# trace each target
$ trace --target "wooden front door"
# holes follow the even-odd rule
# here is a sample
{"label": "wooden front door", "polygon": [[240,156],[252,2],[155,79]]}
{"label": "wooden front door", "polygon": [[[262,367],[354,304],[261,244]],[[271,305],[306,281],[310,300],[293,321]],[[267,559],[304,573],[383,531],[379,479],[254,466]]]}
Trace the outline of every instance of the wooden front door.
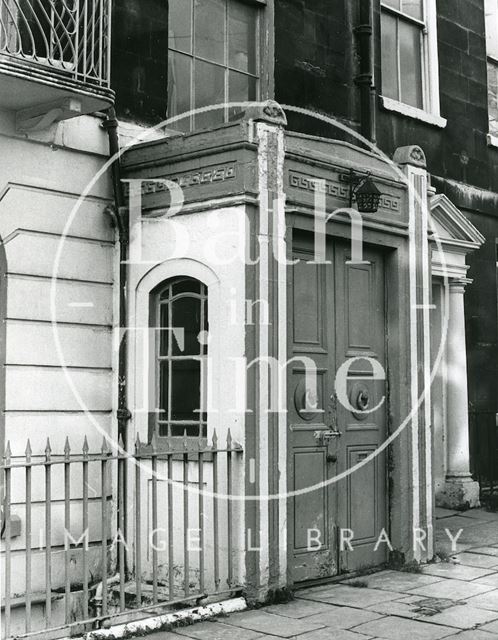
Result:
{"label": "wooden front door", "polygon": [[[293,259],[300,261],[290,268],[289,323],[290,356],[288,393],[289,451],[289,490],[296,494],[289,499],[289,536],[291,573],[294,582],[325,578],[344,572],[380,564],[386,560],[386,543],[375,545],[386,525],[386,456],[381,453],[362,466],[362,462],[383,443],[386,437],[386,382],[378,370],[374,377],[372,362],[377,361],[386,372],[386,329],[384,263],[382,252],[364,247],[364,264],[350,264],[350,249],[346,242],[331,240],[327,247],[327,264],[314,264],[312,239],[302,236],[294,242]],[[341,365],[348,363],[348,381],[342,399],[336,395],[336,377]],[[316,368],[316,385],[306,372],[312,362]],[[337,482],[333,478],[358,465],[356,469]],[[372,413],[365,413],[378,406]]]}

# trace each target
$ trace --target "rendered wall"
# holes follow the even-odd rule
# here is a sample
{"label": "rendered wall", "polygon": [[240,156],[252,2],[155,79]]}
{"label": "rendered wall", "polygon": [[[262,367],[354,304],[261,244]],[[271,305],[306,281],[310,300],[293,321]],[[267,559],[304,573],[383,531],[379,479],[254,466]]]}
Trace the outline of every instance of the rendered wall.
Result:
{"label": "rendered wall", "polygon": [[[114,234],[104,210],[112,197],[107,173],[94,185],[69,226],[71,213],[86,186],[103,166],[108,155],[107,136],[99,118],[83,117],[53,125],[49,130],[30,135],[17,135],[14,126],[14,113],[0,112],[0,131],[3,152],[0,158],[0,235],[5,247],[7,261],[5,442],[10,441],[13,459],[23,455],[29,437],[34,460],[39,461],[49,437],[53,455],[62,455],[67,436],[73,453],[81,454],[84,436],[88,438],[90,452],[101,451],[103,433],[114,434],[112,353],[113,289],[115,262]],[[35,592],[44,589],[45,501],[44,467],[36,467],[32,473],[32,587]],[[52,587],[61,587],[64,579],[63,545],[64,539],[64,482],[60,465],[52,471]],[[12,513],[21,517],[21,535],[11,540],[13,556],[12,593],[24,593],[25,501],[24,471],[12,473]],[[90,543],[100,539],[100,486],[96,467],[90,466]],[[75,536],[80,537],[81,517],[77,501],[81,496],[81,477],[76,471],[72,476],[73,524]],[[62,368],[52,324],[53,319],[57,321],[57,330],[68,375]],[[54,264],[60,248],[60,258],[52,309],[51,292]],[[75,552],[72,565],[72,580],[77,581],[81,570],[79,553]],[[90,557],[90,571],[97,577],[100,560],[97,554]],[[70,386],[69,376],[81,398],[81,403]],[[101,427],[100,433],[91,420]]]}

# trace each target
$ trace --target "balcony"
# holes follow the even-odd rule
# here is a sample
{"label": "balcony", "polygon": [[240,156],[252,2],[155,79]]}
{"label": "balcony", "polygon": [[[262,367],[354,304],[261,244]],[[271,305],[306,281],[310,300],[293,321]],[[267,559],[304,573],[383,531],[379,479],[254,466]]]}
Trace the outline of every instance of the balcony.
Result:
{"label": "balcony", "polygon": [[0,108],[16,111],[17,128],[24,131],[43,129],[52,122],[104,109],[113,103],[113,93],[109,85],[111,0],[0,0]]}

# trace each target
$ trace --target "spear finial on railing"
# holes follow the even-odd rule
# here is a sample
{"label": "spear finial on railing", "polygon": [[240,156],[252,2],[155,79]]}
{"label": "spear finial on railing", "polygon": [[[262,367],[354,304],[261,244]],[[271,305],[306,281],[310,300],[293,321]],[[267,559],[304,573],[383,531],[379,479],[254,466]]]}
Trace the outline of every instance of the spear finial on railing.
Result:
{"label": "spear finial on railing", "polygon": [[218,442],[218,438],[216,429],[213,430],[212,443],[212,449],[215,450],[217,449]]}
{"label": "spear finial on railing", "polygon": [[70,453],[71,451],[68,437],[66,437],[65,442],[64,451],[64,455],[65,461],[69,461],[70,457]]}
{"label": "spear finial on railing", "polygon": [[150,442],[152,449],[152,453],[154,454],[157,452],[158,446],[157,428],[158,427],[154,426],[151,437],[151,442]]}
{"label": "spear finial on railing", "polygon": [[107,440],[107,439],[104,435],[101,451],[102,455],[105,456],[109,454],[110,452]]}
{"label": "spear finial on railing", "polygon": [[88,457],[89,449],[89,447],[87,437],[85,434],[84,438],[83,449],[82,447],[83,456],[84,458]]}
{"label": "spear finial on railing", "polygon": [[30,443],[30,439],[28,438],[25,450],[25,455],[26,463],[29,464],[31,463],[32,451],[31,445]]}
{"label": "spear finial on railing", "polygon": [[170,438],[164,438],[164,443],[162,446],[162,448],[167,452],[171,452],[169,451],[173,449]]}
{"label": "spear finial on railing", "polygon": [[227,448],[228,450],[232,450],[232,437],[230,428],[228,428],[227,435]]}
{"label": "spear finial on railing", "polygon": [[47,442],[45,450],[45,458],[46,462],[50,462],[51,460],[51,453],[52,451],[49,438],[47,438]]}
{"label": "spear finial on railing", "polygon": [[124,442],[122,435],[123,434],[120,434],[118,440],[118,449],[119,447],[118,455],[121,456],[125,456],[126,454]]}
{"label": "spear finial on railing", "polygon": [[6,444],[4,455],[4,460],[6,465],[10,465],[11,461],[11,458],[12,454],[10,444],[10,439]]}
{"label": "spear finial on railing", "polygon": [[185,427],[183,436],[183,440],[182,442],[184,451],[188,451],[188,442],[187,431]]}
{"label": "spear finial on railing", "polygon": [[140,453],[141,447],[141,442],[139,433],[137,433],[135,443],[135,455],[137,455]]}

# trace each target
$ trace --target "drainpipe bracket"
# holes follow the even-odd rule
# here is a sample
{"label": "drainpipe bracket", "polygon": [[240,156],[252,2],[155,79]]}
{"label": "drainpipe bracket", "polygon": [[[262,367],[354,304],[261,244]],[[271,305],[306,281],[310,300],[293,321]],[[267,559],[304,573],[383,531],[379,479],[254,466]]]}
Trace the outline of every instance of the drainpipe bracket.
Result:
{"label": "drainpipe bracket", "polygon": [[128,408],[124,407],[126,408],[119,408],[116,413],[118,420],[118,421],[122,422],[131,420],[132,416],[131,412]]}
{"label": "drainpipe bracket", "polygon": [[356,26],[353,30],[356,35],[369,35],[369,36],[373,34],[373,29],[372,25],[368,24],[361,24]]}

